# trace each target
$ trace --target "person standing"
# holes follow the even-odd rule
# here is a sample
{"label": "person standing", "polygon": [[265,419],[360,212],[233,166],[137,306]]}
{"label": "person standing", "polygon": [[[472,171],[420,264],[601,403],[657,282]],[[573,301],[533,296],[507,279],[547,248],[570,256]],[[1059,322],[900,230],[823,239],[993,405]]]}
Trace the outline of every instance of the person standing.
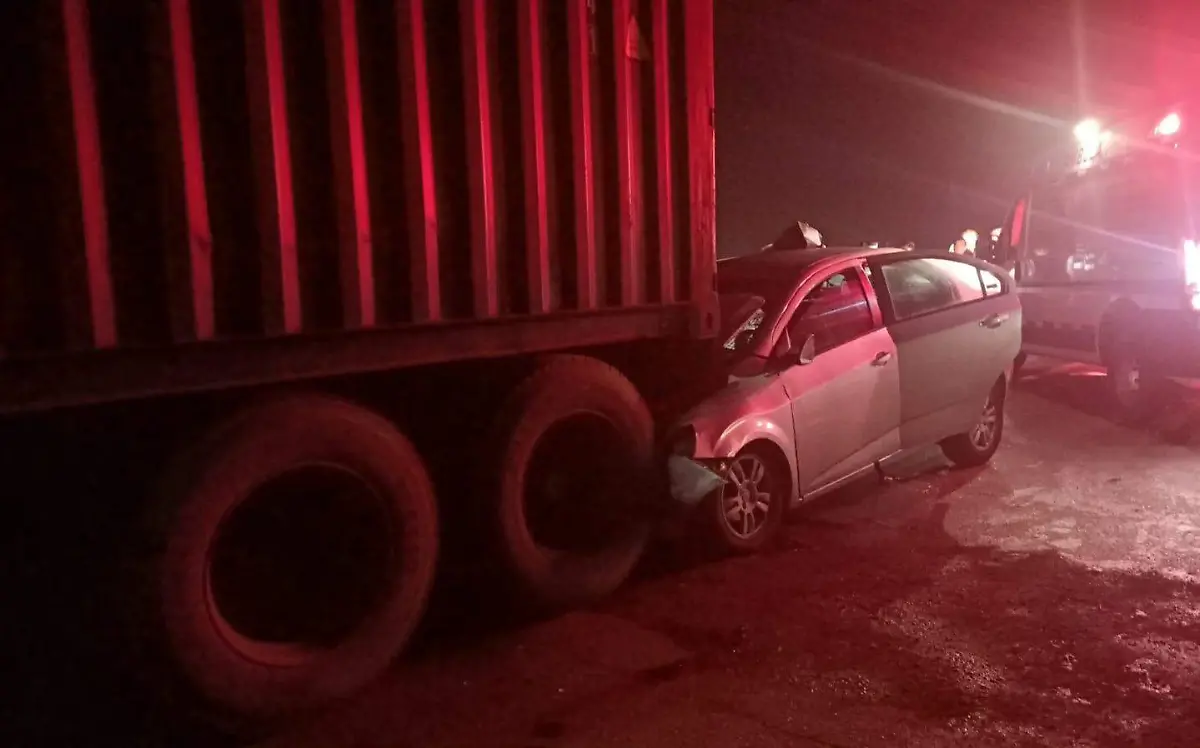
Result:
{"label": "person standing", "polygon": [[972,257],[976,256],[976,249],[978,244],[979,234],[974,229],[968,229],[963,232],[962,239],[964,243],[964,251],[961,253]]}

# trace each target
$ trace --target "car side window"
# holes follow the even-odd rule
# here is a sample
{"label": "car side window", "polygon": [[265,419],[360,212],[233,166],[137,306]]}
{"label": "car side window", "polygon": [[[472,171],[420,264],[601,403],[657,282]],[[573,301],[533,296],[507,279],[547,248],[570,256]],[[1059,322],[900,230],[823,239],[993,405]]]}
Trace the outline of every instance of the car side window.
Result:
{"label": "car side window", "polygon": [[818,354],[860,337],[874,329],[874,322],[867,295],[857,272],[853,268],[831,274],[807,294],[795,311],[787,328],[790,339],[797,344],[801,343],[810,335],[815,336],[815,347]]}
{"label": "car side window", "polygon": [[980,269],[980,273],[983,283],[984,292],[986,296],[993,296],[1002,294],[1004,289],[1004,285],[1002,281],[996,274],[989,270],[985,269]]}
{"label": "car side window", "polygon": [[890,263],[882,266],[882,273],[896,318],[902,320],[980,299],[985,296],[984,285],[979,270],[973,265],[955,260],[938,258],[920,258]]}

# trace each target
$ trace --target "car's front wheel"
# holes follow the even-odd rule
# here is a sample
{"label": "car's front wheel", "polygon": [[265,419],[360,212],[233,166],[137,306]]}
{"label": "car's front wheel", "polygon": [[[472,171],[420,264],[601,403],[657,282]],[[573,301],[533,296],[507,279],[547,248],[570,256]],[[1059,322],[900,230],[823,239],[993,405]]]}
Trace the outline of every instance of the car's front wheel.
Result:
{"label": "car's front wheel", "polygon": [[1004,427],[1006,387],[1002,380],[992,390],[976,422],[968,431],[943,440],[940,445],[947,458],[958,467],[973,467],[983,465],[990,461],[1000,445]]}
{"label": "car's front wheel", "polygon": [[763,549],[777,534],[781,526],[786,509],[789,482],[786,473],[786,462],[765,449],[752,445],[740,452],[729,464],[724,485],[710,497],[707,513],[712,524],[713,534],[720,549],[728,553],[749,554]]}

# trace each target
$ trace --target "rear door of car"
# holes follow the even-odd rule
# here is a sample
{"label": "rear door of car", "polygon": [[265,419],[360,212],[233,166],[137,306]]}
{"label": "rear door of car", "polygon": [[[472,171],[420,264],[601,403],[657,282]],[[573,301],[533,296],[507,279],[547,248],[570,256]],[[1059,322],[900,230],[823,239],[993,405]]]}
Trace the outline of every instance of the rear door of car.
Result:
{"label": "rear door of car", "polygon": [[881,259],[872,264],[872,282],[880,296],[887,326],[897,347],[901,396],[900,442],[905,449],[927,445],[969,429],[975,423],[993,385],[1007,370],[1020,348],[1020,305],[1008,275],[983,263],[947,256],[900,256]]}

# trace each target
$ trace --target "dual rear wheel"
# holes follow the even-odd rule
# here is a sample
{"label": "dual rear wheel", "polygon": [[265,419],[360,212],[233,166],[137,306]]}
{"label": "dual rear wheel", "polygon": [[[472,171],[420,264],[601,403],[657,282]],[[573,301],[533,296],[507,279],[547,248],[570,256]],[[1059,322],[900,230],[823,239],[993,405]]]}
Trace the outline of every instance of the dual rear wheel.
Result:
{"label": "dual rear wheel", "polygon": [[439,543],[433,484],[414,446],[385,419],[353,403],[317,395],[286,397],[248,408],[216,428],[174,463],[150,520],[150,533],[160,551],[146,569],[143,631],[153,639],[179,686],[223,714],[260,721],[316,706],[347,695],[378,674],[407,641],[421,618],[432,584]]}
{"label": "dual rear wheel", "polygon": [[[137,642],[181,694],[197,699],[206,710],[258,725],[347,696],[377,676],[403,649],[420,623],[433,582],[439,543],[438,508],[432,479],[415,447],[390,421],[359,405],[323,395],[293,395],[251,406],[220,424],[174,462],[148,520],[153,558],[139,562]],[[651,416],[636,389],[615,369],[584,357],[555,357],[542,362],[509,396],[492,422],[476,485],[483,503],[444,502],[444,516],[483,509],[507,581],[538,608],[558,608],[587,602],[610,592],[626,578],[641,555],[650,529],[644,494],[654,456]]]}

